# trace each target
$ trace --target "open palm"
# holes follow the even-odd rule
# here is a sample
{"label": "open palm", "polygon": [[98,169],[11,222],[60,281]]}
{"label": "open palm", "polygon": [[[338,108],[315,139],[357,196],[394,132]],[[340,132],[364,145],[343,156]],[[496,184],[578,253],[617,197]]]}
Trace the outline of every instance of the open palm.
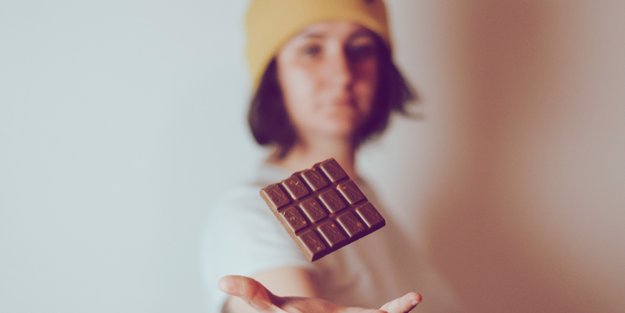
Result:
{"label": "open palm", "polygon": [[267,288],[257,281],[249,277],[233,275],[222,277],[219,282],[219,287],[225,292],[232,296],[239,297],[245,301],[259,313],[366,313],[405,313],[409,312],[420,302],[422,298],[420,294],[414,292],[410,292],[385,304],[379,309],[372,309],[353,307],[343,307],[323,299],[318,298],[298,297],[283,297],[277,296],[270,292]]}

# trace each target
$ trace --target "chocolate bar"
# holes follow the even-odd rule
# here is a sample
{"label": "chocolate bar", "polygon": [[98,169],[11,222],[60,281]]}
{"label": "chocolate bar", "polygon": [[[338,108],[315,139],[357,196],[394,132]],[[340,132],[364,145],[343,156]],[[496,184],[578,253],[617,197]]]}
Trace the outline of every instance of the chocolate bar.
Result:
{"label": "chocolate bar", "polygon": [[280,182],[269,185],[261,189],[260,194],[276,217],[295,241],[309,261],[314,261],[381,228],[385,225],[385,220],[370,202],[354,182],[334,159],[330,159],[317,163],[310,168],[293,174]]}

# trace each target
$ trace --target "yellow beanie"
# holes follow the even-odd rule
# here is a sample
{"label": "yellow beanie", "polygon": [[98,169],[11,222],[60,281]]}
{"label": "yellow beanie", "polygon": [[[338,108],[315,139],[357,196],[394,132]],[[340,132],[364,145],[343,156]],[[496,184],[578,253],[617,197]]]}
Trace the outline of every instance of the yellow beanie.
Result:
{"label": "yellow beanie", "polygon": [[390,31],[387,19],[386,8],[382,0],[250,0],[246,18],[247,43],[246,53],[254,90],[258,87],[261,78],[266,68],[277,52],[288,40],[306,27],[314,23],[326,20],[347,20],[357,23],[379,35],[385,41],[389,48],[391,47]]}

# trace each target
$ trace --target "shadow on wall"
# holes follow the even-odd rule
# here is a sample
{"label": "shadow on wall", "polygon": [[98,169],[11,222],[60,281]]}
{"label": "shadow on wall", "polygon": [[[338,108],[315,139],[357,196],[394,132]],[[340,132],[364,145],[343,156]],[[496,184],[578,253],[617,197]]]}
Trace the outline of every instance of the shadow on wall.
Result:
{"label": "shadow on wall", "polygon": [[625,232],[620,225],[625,218],[625,197],[622,190],[625,185],[624,102],[625,69],[622,65],[625,42],[617,27],[625,12],[624,3],[557,2],[553,1],[507,2],[484,0],[468,3],[441,4],[448,37],[454,49],[449,56],[460,66],[445,74],[456,77],[449,90],[455,93],[454,100],[440,105],[448,114],[433,113],[428,116],[440,137],[434,150],[441,161],[434,172],[425,206],[431,208],[426,219],[429,253],[469,312],[617,312],[625,306],[625,301],[619,294],[625,287],[625,253],[622,248]]}

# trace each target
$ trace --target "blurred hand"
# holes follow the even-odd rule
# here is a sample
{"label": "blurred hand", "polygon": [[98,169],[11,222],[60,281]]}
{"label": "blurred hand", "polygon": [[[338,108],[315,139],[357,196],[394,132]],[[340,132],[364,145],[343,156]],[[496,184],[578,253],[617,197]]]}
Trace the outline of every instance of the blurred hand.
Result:
{"label": "blurred hand", "polygon": [[219,284],[220,289],[232,296],[241,298],[253,308],[260,313],[406,313],[411,311],[422,299],[421,295],[414,292],[410,292],[385,304],[379,309],[369,309],[353,307],[343,307],[319,298],[293,297],[280,297],[273,294],[259,282],[249,277],[232,275],[234,276],[225,276],[220,279]]}

